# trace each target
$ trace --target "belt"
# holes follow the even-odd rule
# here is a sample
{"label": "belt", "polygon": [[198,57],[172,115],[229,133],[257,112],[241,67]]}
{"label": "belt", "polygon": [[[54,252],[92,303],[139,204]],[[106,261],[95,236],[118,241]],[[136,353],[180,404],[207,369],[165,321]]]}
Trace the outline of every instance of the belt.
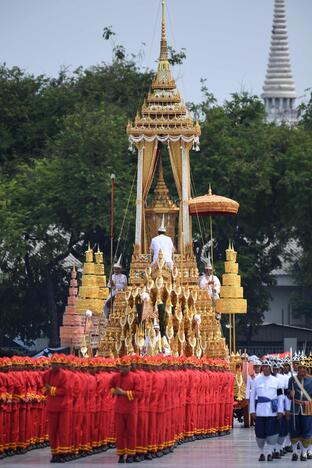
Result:
{"label": "belt", "polygon": [[278,399],[271,399],[267,397],[262,396],[258,396],[257,403],[265,403],[269,402],[271,403],[271,407],[273,413],[277,412],[278,406]]}

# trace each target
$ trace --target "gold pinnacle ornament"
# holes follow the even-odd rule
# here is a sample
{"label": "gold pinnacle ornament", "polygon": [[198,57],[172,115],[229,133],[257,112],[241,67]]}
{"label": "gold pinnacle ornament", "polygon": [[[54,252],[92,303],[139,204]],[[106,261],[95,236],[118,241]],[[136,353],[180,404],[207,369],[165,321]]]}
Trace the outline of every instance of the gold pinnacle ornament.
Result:
{"label": "gold pinnacle ornament", "polygon": [[247,300],[243,298],[243,287],[241,287],[241,278],[238,272],[238,263],[236,262],[237,254],[233,247],[230,243],[229,246],[226,250],[225,272],[222,276],[222,284],[220,292],[220,298],[216,300],[216,312],[224,314],[243,314],[247,313]]}
{"label": "gold pinnacle ornament", "polygon": [[[101,315],[103,311],[103,304],[109,293],[109,291],[106,285],[106,280],[103,261],[103,253],[99,250],[94,254],[89,244],[87,252],[85,252],[86,258],[83,268],[83,272],[81,284],[79,288],[78,299],[76,305],[76,309],[78,313],[84,314],[86,310],[90,310],[97,315]],[[93,260],[95,255],[95,264]]]}

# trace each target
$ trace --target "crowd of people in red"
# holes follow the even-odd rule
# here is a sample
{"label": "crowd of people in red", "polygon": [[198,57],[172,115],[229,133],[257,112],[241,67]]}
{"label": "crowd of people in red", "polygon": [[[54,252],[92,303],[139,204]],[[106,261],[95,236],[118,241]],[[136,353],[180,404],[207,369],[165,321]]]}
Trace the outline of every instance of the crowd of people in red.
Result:
{"label": "crowd of people in red", "polygon": [[228,371],[227,363],[223,360],[156,356],[125,356],[121,359],[99,358],[83,358],[54,354],[51,359],[42,357],[37,359],[16,357],[0,359],[0,458],[25,452],[29,449],[45,446],[49,440],[52,456],[51,462],[63,462],[109,449],[116,445],[120,463],[138,461],[160,457],[173,451],[176,446],[184,442],[228,433],[232,426],[234,375]]}

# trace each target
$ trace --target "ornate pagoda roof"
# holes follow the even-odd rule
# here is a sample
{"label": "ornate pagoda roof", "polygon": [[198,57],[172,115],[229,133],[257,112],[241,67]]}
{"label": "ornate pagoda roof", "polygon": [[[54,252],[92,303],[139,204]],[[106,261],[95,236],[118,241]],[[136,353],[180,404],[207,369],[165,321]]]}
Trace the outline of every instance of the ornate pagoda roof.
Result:
{"label": "ornate pagoda roof", "polygon": [[170,137],[183,137],[188,139],[197,141],[200,134],[200,127],[198,122],[194,122],[181,98],[179,91],[177,89],[175,80],[171,77],[165,22],[165,9],[164,0],[162,0],[162,20],[161,29],[160,52],[156,77],[152,82],[150,91],[141,108],[138,112],[133,123],[129,122],[127,128],[127,133],[131,142],[136,141],[145,137],[160,137],[164,141]]}

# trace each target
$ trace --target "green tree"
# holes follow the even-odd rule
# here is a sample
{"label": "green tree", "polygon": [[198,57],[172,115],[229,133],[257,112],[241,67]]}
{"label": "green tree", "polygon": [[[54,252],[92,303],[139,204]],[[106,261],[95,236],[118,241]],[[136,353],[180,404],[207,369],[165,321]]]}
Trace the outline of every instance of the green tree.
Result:
{"label": "green tree", "polygon": [[[197,193],[207,193],[208,182],[212,184],[213,192],[233,198],[240,203],[239,214],[232,220],[217,218],[214,225],[218,261],[224,260],[224,253],[229,238],[233,240],[239,254],[238,258],[248,304],[248,314],[239,318],[240,329],[250,342],[268,307],[269,297],[267,286],[274,284],[273,270],[280,266],[287,242],[297,235],[296,231],[300,224],[295,219],[294,211],[299,202],[295,197],[293,189],[297,177],[304,178],[303,171],[298,175],[296,168],[304,153],[305,164],[311,162],[311,137],[300,129],[266,123],[263,105],[257,96],[250,96],[245,93],[235,94],[222,106],[218,105],[212,95],[204,88],[205,100],[198,106],[193,109],[202,120],[201,152],[192,159],[193,176]],[[311,220],[307,217],[300,221],[311,227]],[[306,201],[310,189],[304,187]],[[304,218],[302,209],[299,216]],[[219,262],[220,273],[223,267]]]}

